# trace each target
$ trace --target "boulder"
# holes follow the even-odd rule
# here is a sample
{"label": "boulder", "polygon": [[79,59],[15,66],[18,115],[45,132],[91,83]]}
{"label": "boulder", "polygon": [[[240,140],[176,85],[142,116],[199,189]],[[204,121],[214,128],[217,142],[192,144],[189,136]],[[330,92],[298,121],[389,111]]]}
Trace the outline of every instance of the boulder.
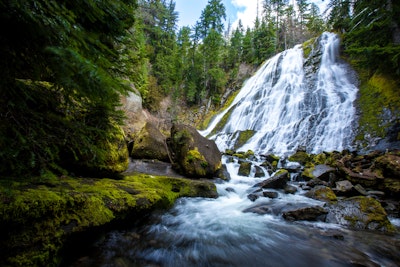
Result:
{"label": "boulder", "polygon": [[277,189],[283,189],[286,185],[290,178],[289,173],[287,170],[280,170],[272,177],[265,180],[261,182],[256,184],[254,187],[270,188]]}
{"label": "boulder", "polygon": [[251,200],[253,202],[259,198],[260,197],[259,194],[252,193],[248,195],[247,198]]}
{"label": "boulder", "polygon": [[267,170],[270,175],[277,170],[278,162],[279,164],[280,159],[279,157],[271,154],[261,156],[265,158],[265,161],[260,165],[263,167]]}
{"label": "boulder", "polygon": [[132,149],[130,153],[131,157],[135,159],[154,159],[159,160],[165,162],[170,162],[167,149],[166,142],[166,138],[159,130],[154,123],[147,122],[141,130],[134,139]]}
{"label": "boulder", "polygon": [[332,189],[336,192],[336,195],[346,195],[348,196],[352,194],[357,192],[354,188],[353,184],[350,181],[346,180],[342,180],[344,181],[340,181],[336,182],[336,188]]}
{"label": "boulder", "polygon": [[329,212],[326,219],[326,222],[339,224],[351,228],[363,230],[376,230],[393,232],[395,228],[390,222],[387,217],[387,213],[378,201],[370,197],[358,196],[339,201],[334,205],[329,205]]}
{"label": "boulder", "polygon": [[310,187],[314,187],[320,185],[324,186],[328,186],[328,183],[317,178],[315,178],[313,179],[309,181],[308,181],[306,185]]}
{"label": "boulder", "polygon": [[324,186],[317,186],[313,188],[305,194],[308,197],[318,200],[328,202],[337,201],[337,198],[335,194],[332,190],[331,188]]}
{"label": "boulder", "polygon": [[215,175],[216,177],[221,179],[227,181],[231,180],[231,178],[230,174],[227,169],[227,166],[224,164],[222,164],[221,168],[216,171]]}
{"label": "boulder", "polygon": [[300,220],[313,221],[325,221],[328,211],[325,209],[319,206],[312,206],[310,207],[305,207],[292,210],[283,212],[282,216],[285,220],[294,221]]}
{"label": "boulder", "polygon": [[332,175],[336,170],[336,169],[327,165],[323,164],[320,164],[315,166],[313,171],[312,172],[312,173],[316,179],[317,178],[321,180],[328,181],[329,181]]}
{"label": "boulder", "polygon": [[297,192],[297,188],[295,186],[287,184],[284,188],[284,192],[287,194],[295,194]]}
{"label": "boulder", "polygon": [[304,180],[308,180],[317,178],[324,181],[328,181],[332,180],[334,175],[335,169],[327,165],[323,164],[320,164],[315,166],[306,168],[304,170],[302,173],[302,177]]}
{"label": "boulder", "polygon": [[297,162],[303,165],[310,161],[311,157],[311,156],[301,149],[294,154],[289,157],[288,160],[293,162]]}
{"label": "boulder", "polygon": [[167,142],[174,168],[182,174],[189,177],[198,178],[203,177],[212,178],[222,165],[221,160],[221,154],[214,141],[208,139],[199,134],[195,128],[181,124],[174,124],[171,128],[171,136],[167,140]]}
{"label": "boulder", "polygon": [[387,153],[375,159],[375,167],[380,170],[382,174],[386,177],[391,178],[395,178],[400,179],[400,152],[394,153],[396,152],[390,152],[392,153]]}
{"label": "boulder", "polygon": [[259,166],[256,165],[255,168],[255,172],[254,177],[258,178],[263,177],[265,177],[265,173],[263,169]]}
{"label": "boulder", "polygon": [[282,162],[283,166],[283,168],[287,170],[291,173],[300,173],[302,168],[302,166],[299,162],[295,162],[289,161],[285,160],[287,161]]}
{"label": "boulder", "polygon": [[239,177],[240,176],[249,176],[251,172],[252,163],[247,161],[241,161],[240,164],[238,172]]}

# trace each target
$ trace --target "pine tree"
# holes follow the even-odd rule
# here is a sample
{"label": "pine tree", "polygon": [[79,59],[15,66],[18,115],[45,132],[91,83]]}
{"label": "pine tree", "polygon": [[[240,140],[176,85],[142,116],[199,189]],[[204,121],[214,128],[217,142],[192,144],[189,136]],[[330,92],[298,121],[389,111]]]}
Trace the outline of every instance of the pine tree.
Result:
{"label": "pine tree", "polygon": [[110,141],[117,131],[116,125],[122,122],[122,113],[117,110],[120,96],[131,89],[124,81],[127,75],[127,68],[119,68],[124,50],[118,51],[125,39],[128,30],[134,23],[133,11],[135,7],[135,1],[123,0],[113,1],[112,5],[106,1],[84,0],[70,1],[40,0],[34,1],[13,0],[0,2],[0,23],[1,27],[0,38],[0,55],[2,59],[0,88],[1,92],[0,105],[0,157],[1,163],[0,174],[12,176],[23,174],[37,174],[49,169],[59,170],[68,163],[84,166],[85,164],[103,166],[109,152],[105,150],[103,144]]}

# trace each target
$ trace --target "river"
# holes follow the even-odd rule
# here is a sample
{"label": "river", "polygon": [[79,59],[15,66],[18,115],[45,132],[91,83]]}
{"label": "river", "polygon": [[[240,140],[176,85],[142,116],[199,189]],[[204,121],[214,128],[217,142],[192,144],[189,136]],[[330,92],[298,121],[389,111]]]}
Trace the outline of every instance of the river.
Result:
{"label": "river", "polygon": [[[215,199],[193,198],[181,198],[170,211],[154,214],[139,226],[111,231],[100,238],[71,265],[76,267],[91,266],[163,266],[177,267],[182,266],[269,266],[274,267],[309,266],[325,266],[329,267],[350,266],[381,266],[394,267],[400,265],[400,236],[370,231],[353,231],[334,224],[302,221],[292,222],[283,220],[281,212],[284,208],[299,204],[324,205],[324,203],[303,196],[304,192],[299,188],[299,182],[290,182],[300,190],[295,194],[286,194],[277,189],[278,199],[260,198],[253,202],[247,196],[253,189],[253,185],[266,178],[255,178],[254,173],[248,177],[237,175],[239,165],[237,161],[226,162],[228,158],[223,158],[232,177],[228,182],[216,181],[219,197]],[[269,205],[275,213],[261,215],[245,211],[249,208],[262,203]]]}

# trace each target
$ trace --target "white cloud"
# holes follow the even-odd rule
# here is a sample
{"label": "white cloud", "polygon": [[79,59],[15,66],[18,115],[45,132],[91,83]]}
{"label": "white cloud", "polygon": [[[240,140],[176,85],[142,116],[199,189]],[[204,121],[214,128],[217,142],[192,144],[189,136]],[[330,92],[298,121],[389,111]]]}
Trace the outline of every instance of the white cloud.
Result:
{"label": "white cloud", "polygon": [[232,25],[234,30],[237,26],[239,20],[241,20],[245,30],[248,27],[252,28],[256,19],[257,15],[257,2],[260,2],[259,5],[259,12],[261,12],[261,5],[261,1],[257,0],[232,0],[232,5],[242,10],[237,12],[237,17],[236,21]]}

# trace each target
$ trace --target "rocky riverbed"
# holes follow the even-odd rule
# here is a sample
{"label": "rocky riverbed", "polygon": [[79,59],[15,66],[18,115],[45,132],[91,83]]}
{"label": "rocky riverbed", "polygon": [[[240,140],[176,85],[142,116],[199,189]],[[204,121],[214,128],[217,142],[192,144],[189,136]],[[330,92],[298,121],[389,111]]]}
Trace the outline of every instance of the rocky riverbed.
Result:
{"label": "rocky riverbed", "polygon": [[[300,189],[304,196],[324,202],[324,205],[305,205],[301,203],[291,203],[285,206],[275,206],[271,203],[254,205],[245,211],[262,214],[280,214],[287,220],[293,221],[297,220],[320,221],[338,224],[352,229],[373,230],[392,232],[397,231],[388,218],[398,219],[400,214],[399,200],[400,196],[400,151],[382,152],[374,152],[364,155],[358,155],[348,151],[324,153],[316,155],[308,154],[304,151],[300,151],[287,158],[282,158],[272,155],[261,156],[262,161],[258,165],[251,161],[252,154],[229,153],[231,158],[240,157],[239,175],[249,175],[253,171],[255,176],[261,177],[265,174],[263,170],[274,175],[255,185],[247,197],[253,201],[259,198],[273,198],[277,197],[274,190],[280,190],[288,194],[293,194]],[[288,182],[296,183],[297,188]]]}

